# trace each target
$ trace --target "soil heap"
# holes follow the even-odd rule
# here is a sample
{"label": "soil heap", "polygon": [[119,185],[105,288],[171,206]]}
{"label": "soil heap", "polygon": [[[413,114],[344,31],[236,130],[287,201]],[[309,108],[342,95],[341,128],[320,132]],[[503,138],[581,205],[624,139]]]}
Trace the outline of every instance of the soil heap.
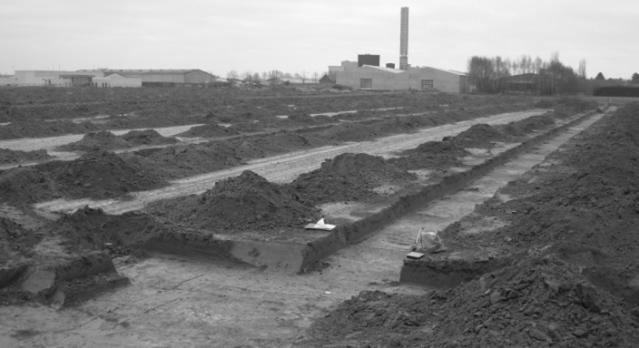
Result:
{"label": "soil heap", "polygon": [[68,196],[76,197],[109,198],[135,191],[157,188],[167,184],[162,175],[157,169],[147,165],[133,157],[127,157],[127,160],[110,152],[96,151],[85,154],[77,160],[66,162],[51,162],[41,165],[38,169],[45,172],[50,179],[60,188],[61,193]]}
{"label": "soil heap", "polygon": [[21,163],[30,162],[41,161],[46,160],[52,158],[47,154],[46,150],[27,151],[23,151],[6,149],[0,149],[0,165],[3,164]]}
{"label": "soil heap", "polygon": [[103,150],[109,150],[127,148],[132,146],[128,141],[108,131],[101,131],[97,132],[86,133],[81,140],[59,147],[61,150],[70,151],[80,151]]}
{"label": "soil heap", "polygon": [[0,174],[0,200],[6,201],[20,205],[62,197],[77,198],[89,197],[97,199],[112,198],[131,192],[156,188],[166,185],[163,173],[136,156],[128,156],[124,158],[109,152],[96,151],[85,154],[77,160],[69,161],[53,161],[30,167],[12,169]]}
{"label": "soil heap", "polygon": [[231,127],[224,127],[217,124],[207,124],[205,125],[197,126],[190,129],[189,130],[179,134],[179,136],[188,137],[217,137],[237,135],[239,132],[235,128]]}
{"label": "soil heap", "polygon": [[337,309],[315,323],[308,332],[311,339],[300,346],[320,346],[329,342],[339,344],[354,344],[359,347],[369,346],[378,347],[468,347],[472,346],[489,347],[515,347],[559,346],[578,347],[592,346],[603,347],[631,347],[639,338],[637,318],[624,307],[617,298],[593,286],[580,274],[579,269],[555,258],[550,257],[526,261],[446,291],[436,291],[424,296],[389,295],[382,292],[364,292],[341,304]]}
{"label": "soil heap", "polygon": [[175,138],[169,137],[165,137],[160,134],[155,130],[151,129],[147,129],[145,130],[137,130],[131,131],[121,136],[122,139],[126,141],[133,146],[148,145],[154,145],[173,144],[178,142]]}
{"label": "soil heap", "polygon": [[467,148],[474,147],[488,147],[492,146],[491,142],[503,140],[505,137],[499,130],[487,124],[475,124],[468,129],[456,135],[453,139],[456,145]]}
{"label": "soil heap", "polygon": [[32,246],[36,244],[39,239],[36,235],[22,227],[22,226],[6,218],[0,217],[0,273],[2,273],[1,267],[6,263],[11,261],[14,262],[19,261],[20,257],[27,256],[31,253]]}
{"label": "soil heap", "polygon": [[175,146],[158,149],[143,150],[135,153],[142,156],[150,162],[154,163],[156,167],[159,167],[172,178],[179,178],[196,174],[214,171],[238,165],[242,163],[242,159],[237,155],[235,149],[224,142],[213,142],[209,143],[186,146]]}
{"label": "soil heap", "polygon": [[508,185],[502,192],[514,197],[505,202],[495,198],[478,207],[477,211],[488,217],[492,215],[507,222],[506,226],[490,231],[472,234],[456,233],[461,224],[452,225],[441,233],[449,248],[474,249],[488,247],[519,254],[517,263],[458,286],[419,297],[366,292],[344,303],[335,311],[316,323],[309,332],[313,342],[354,343],[361,345],[410,347],[423,345],[437,347],[494,346],[568,346],[633,347],[639,340],[639,235],[636,231],[639,220],[639,123],[637,119],[639,104],[630,104],[611,116],[606,117],[551,155],[552,167],[541,167]]}
{"label": "soil heap", "polygon": [[66,215],[46,228],[48,234],[61,236],[66,240],[64,244],[69,251],[106,250],[114,254],[127,254],[135,250],[145,242],[170,228],[158,222],[152,216],[139,212],[131,212],[120,215],[107,215],[102,210],[85,207],[71,214]]}
{"label": "soil heap", "polygon": [[533,116],[519,121],[511,122],[505,125],[497,126],[500,131],[509,136],[520,137],[528,134],[534,131],[543,129],[553,125],[555,121],[551,115],[553,113],[548,113],[548,114]]}
{"label": "soil heap", "polygon": [[414,175],[400,169],[384,160],[382,157],[359,153],[344,153],[332,159],[325,160],[319,169],[301,175],[291,183],[290,187],[301,195],[304,199],[316,204],[327,202],[360,200],[376,196],[372,189],[382,184],[412,180],[416,179]]}
{"label": "soil heap", "polygon": [[408,170],[424,168],[443,168],[459,164],[462,158],[468,154],[464,147],[453,141],[448,139],[443,141],[432,141],[421,144],[415,149],[408,150],[403,152],[401,157],[393,158],[388,161],[400,168]]}
{"label": "soil heap", "polygon": [[250,171],[245,171],[239,176],[217,182],[213,188],[200,195],[187,197],[156,203],[149,208],[154,215],[166,218],[179,224],[185,226],[222,232],[232,232],[249,229],[254,230],[279,229],[289,227],[298,227],[315,220],[319,217],[319,210],[303,201],[288,187],[271,183],[260,176]]}

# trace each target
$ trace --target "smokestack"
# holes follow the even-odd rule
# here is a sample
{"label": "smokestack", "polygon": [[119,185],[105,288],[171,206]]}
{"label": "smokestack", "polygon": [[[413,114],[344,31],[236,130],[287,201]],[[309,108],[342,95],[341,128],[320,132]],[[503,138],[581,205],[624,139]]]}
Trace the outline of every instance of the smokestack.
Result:
{"label": "smokestack", "polygon": [[409,7],[401,7],[401,16],[400,39],[400,57],[399,68],[402,70],[408,70],[408,32],[409,22],[408,24],[409,16]]}

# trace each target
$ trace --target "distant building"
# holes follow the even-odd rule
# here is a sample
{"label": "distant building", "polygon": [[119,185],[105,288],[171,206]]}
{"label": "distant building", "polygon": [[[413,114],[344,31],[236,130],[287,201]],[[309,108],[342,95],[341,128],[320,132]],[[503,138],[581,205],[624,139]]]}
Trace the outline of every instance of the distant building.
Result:
{"label": "distant building", "polygon": [[42,70],[19,70],[15,72],[16,86],[51,86],[60,87],[83,86],[92,86],[92,78],[104,76],[101,71],[76,71]]}
{"label": "distant building", "polygon": [[361,54],[359,55],[358,56],[358,66],[360,67],[364,65],[376,66],[380,66],[380,55],[366,54]]}
{"label": "distant building", "polygon": [[64,81],[60,78],[60,74],[71,73],[67,71],[57,71],[35,70],[19,70],[15,72],[15,76],[18,86],[64,86]]}
{"label": "distant building", "polygon": [[104,75],[116,74],[128,78],[140,78],[143,86],[168,86],[191,85],[204,85],[216,82],[215,76],[209,73],[199,69],[172,69],[168,70],[106,70]]}
{"label": "distant building", "polygon": [[63,74],[59,75],[60,80],[63,86],[68,87],[89,87],[93,85],[93,81],[94,75],[88,74],[84,74],[73,73],[69,74]]}
{"label": "distant building", "polygon": [[0,86],[16,86],[17,84],[17,79],[14,77],[16,76],[0,76]]}
{"label": "distant building", "polygon": [[336,83],[345,86],[355,89],[388,90],[436,90],[449,93],[467,93],[469,88],[467,77],[465,73],[444,70],[428,67],[414,67],[410,66],[405,70],[394,69],[375,66],[370,66],[366,65],[359,67],[357,63],[346,61],[342,63],[340,71],[335,69]]}
{"label": "distant building", "polygon": [[331,79],[331,77],[327,74],[325,74],[320,78],[319,83],[320,84],[335,84],[336,82],[335,80]]}
{"label": "distant building", "polygon": [[93,78],[93,85],[97,87],[107,88],[120,87],[126,87],[130,88],[135,87],[142,87],[142,82],[141,78],[133,77],[125,77],[118,74],[111,74],[104,77],[99,77]]}

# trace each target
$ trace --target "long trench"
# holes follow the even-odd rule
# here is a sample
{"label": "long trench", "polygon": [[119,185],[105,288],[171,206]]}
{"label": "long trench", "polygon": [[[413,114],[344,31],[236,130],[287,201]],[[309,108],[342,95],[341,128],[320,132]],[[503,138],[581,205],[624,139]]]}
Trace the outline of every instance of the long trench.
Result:
{"label": "long trench", "polygon": [[131,285],[95,298],[77,306],[60,311],[41,306],[19,307],[0,307],[0,346],[48,346],[153,347],[283,347],[290,346],[303,339],[303,333],[313,320],[337,304],[366,289],[418,294],[425,292],[426,288],[398,284],[397,280],[404,256],[420,226],[437,231],[473,211],[474,206],[493,196],[498,189],[540,163],[553,151],[601,118],[601,113],[586,118],[525,154],[520,155],[470,184],[463,190],[437,201],[395,221],[364,241],[340,250],[325,260],[325,269],[303,275],[291,275],[227,263],[222,260],[215,262],[159,254],[139,262],[128,262],[124,259],[117,260],[118,271],[131,279]]}

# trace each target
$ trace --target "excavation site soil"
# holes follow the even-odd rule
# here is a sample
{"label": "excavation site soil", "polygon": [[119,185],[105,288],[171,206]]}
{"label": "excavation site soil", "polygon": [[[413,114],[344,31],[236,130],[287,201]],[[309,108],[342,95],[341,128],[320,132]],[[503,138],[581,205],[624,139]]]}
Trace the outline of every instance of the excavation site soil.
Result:
{"label": "excavation site soil", "polygon": [[[639,340],[637,239],[632,229],[637,225],[638,104],[613,105],[581,99],[407,93],[312,91],[284,88],[272,90],[156,88],[131,91],[83,89],[1,89],[0,173],[0,346],[129,346],[298,347],[631,346]],[[441,245],[431,250],[415,243],[419,230],[436,232]],[[413,248],[422,254],[414,259],[406,256]]]}

